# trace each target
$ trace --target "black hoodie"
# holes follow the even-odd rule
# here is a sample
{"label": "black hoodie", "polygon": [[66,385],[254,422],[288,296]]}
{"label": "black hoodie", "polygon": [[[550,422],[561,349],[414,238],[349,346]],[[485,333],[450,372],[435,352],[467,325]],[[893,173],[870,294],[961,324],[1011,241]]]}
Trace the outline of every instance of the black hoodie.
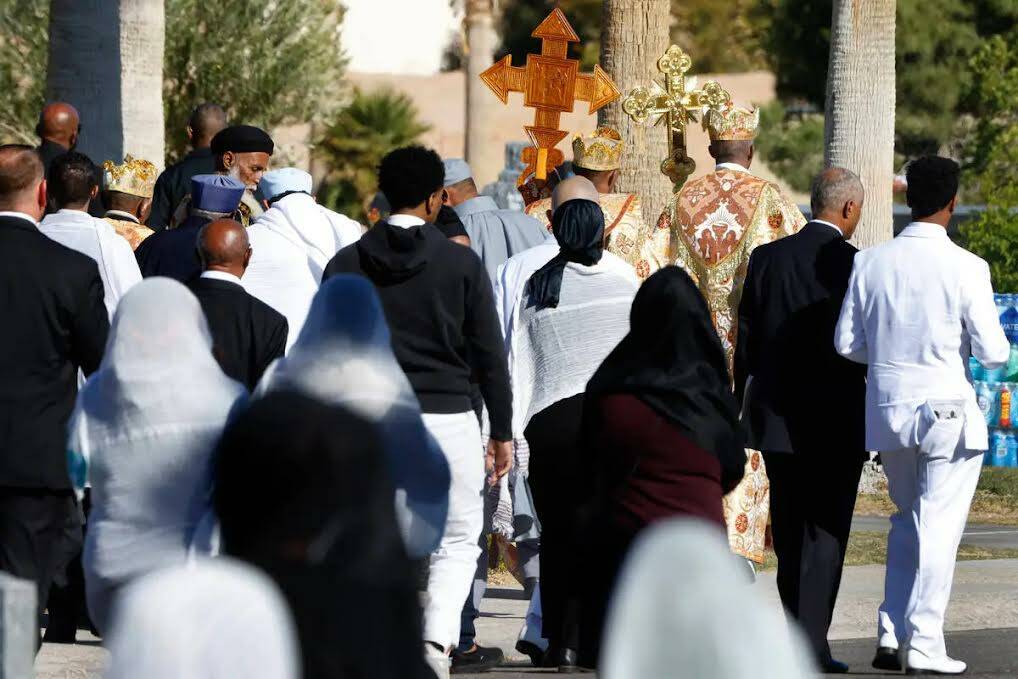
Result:
{"label": "black hoodie", "polygon": [[394,353],[418,397],[423,412],[447,414],[471,411],[471,376],[479,386],[489,413],[492,439],[511,440],[512,401],[504,345],[495,310],[490,280],[478,256],[469,248],[450,241],[431,224],[403,228],[384,221],[375,225],[356,243],[338,252],[325,268],[323,280],[340,273],[361,274],[373,282],[380,296],[392,337]]}

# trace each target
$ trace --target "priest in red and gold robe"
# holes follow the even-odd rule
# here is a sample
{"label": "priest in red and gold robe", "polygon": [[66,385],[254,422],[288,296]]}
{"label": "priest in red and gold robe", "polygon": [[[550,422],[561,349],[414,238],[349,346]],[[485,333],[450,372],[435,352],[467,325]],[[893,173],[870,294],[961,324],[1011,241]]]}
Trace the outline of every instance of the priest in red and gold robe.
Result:
{"label": "priest in red and gold robe", "polygon": [[[749,170],[754,154],[754,141],[759,123],[759,111],[730,105],[721,111],[706,111],[702,122],[712,140],[709,149],[717,164],[714,172],[686,184],[669,202],[659,220],[657,230],[669,230],[675,256],[674,263],[686,270],[697,284],[708,304],[731,370],[736,342],[737,314],[750,255],[754,248],[798,231],[807,221],[794,203],[775,184],[754,175]],[[724,507],[730,542],[733,551],[756,563],[763,562],[769,507],[769,485],[761,453],[747,449],[746,475],[739,487],[725,498]]]}

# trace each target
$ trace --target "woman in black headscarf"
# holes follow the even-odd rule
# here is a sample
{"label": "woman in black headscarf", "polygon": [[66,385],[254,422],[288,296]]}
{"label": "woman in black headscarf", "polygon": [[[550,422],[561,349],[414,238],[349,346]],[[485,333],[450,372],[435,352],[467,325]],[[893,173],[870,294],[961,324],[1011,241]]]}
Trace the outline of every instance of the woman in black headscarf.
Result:
{"label": "woman in black headscarf", "polygon": [[[224,552],[263,569],[279,585],[294,615],[300,643],[304,679],[424,679],[432,676],[425,664],[422,649],[421,617],[412,565],[405,551],[396,521],[385,455],[376,427],[345,410],[292,392],[278,391],[259,399],[226,428],[217,452],[213,503],[220,521]],[[269,479],[272,490],[263,492]]]}
{"label": "woman in black headscarf", "polygon": [[745,458],[738,426],[738,408],[731,389],[724,356],[705,301],[686,272],[674,266],[659,270],[644,283],[634,299],[630,317],[630,332],[605,360],[587,385],[581,438],[588,462],[586,487],[591,490],[593,500],[584,513],[584,531],[597,545],[596,559],[590,559],[590,580],[582,590],[580,644],[581,665],[596,664],[604,615],[617,573],[633,539],[645,526],[657,520],[680,515],[698,517],[724,530],[721,499],[742,479]]}

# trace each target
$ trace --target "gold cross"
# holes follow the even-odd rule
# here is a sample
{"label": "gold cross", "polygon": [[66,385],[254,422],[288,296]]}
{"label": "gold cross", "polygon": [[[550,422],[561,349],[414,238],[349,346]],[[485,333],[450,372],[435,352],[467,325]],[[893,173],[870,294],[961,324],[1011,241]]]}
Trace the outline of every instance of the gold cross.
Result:
{"label": "gold cross", "polygon": [[549,162],[554,167],[564,162],[563,154],[555,147],[569,132],[558,129],[561,113],[572,111],[575,100],[589,101],[589,114],[619,98],[621,94],[607,74],[596,64],[592,74],[579,73],[579,61],[567,57],[568,43],[579,42],[579,38],[560,9],[556,7],[531,34],[542,40],[541,55],[528,54],[525,68],[512,66],[510,54],[480,74],[482,80],[505,105],[510,92],[524,93],[524,106],[535,108],[535,125],[524,127],[534,147],[525,148],[520,157],[526,165],[518,180],[518,185],[522,185],[532,173],[540,180],[546,179]]}
{"label": "gold cross", "polygon": [[697,115],[705,109],[719,110],[731,101],[731,96],[715,81],[707,81],[702,88],[696,89],[696,77],[687,78],[686,73],[690,70],[692,62],[688,54],[676,45],[671,45],[657,63],[657,68],[663,77],[663,82],[653,81],[651,88],[641,87],[634,88],[623,102],[623,110],[635,123],[643,125],[652,120],[655,125],[663,123],[668,127],[669,156],[661,163],[661,172],[671,179],[674,185],[674,191],[678,191],[695,169],[695,161],[687,155],[685,134],[687,123],[697,122]]}

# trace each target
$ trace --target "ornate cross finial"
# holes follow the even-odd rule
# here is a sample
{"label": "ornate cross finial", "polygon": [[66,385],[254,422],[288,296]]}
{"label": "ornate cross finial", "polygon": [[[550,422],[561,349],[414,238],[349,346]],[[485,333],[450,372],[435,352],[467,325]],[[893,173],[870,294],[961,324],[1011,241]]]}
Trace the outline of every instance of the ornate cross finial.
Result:
{"label": "ornate cross finial", "polygon": [[695,162],[686,153],[685,132],[688,122],[697,122],[697,116],[705,109],[719,110],[731,102],[731,96],[715,81],[708,81],[701,89],[696,89],[696,77],[685,77],[692,64],[690,56],[677,45],[671,45],[657,62],[657,68],[663,77],[663,84],[655,80],[650,87],[635,87],[623,102],[623,110],[637,124],[644,125],[651,121],[656,125],[663,122],[668,127],[669,156],[661,164],[661,171],[673,181],[674,189],[678,190],[695,169]]}
{"label": "ornate cross finial", "polygon": [[569,42],[578,42],[579,38],[560,9],[555,8],[533,32],[532,36],[542,40],[541,55],[528,54],[526,67],[513,67],[510,54],[480,74],[481,79],[503,103],[508,103],[509,92],[520,92],[524,94],[524,106],[536,108],[534,125],[524,127],[534,147],[525,148],[520,157],[526,165],[518,180],[518,185],[522,185],[532,173],[542,180],[546,178],[548,165],[556,166],[564,160],[563,154],[555,147],[569,132],[558,129],[561,113],[572,111],[575,100],[589,101],[589,113],[593,113],[622,95],[606,73],[596,64],[592,74],[580,73],[578,60],[566,58]]}

